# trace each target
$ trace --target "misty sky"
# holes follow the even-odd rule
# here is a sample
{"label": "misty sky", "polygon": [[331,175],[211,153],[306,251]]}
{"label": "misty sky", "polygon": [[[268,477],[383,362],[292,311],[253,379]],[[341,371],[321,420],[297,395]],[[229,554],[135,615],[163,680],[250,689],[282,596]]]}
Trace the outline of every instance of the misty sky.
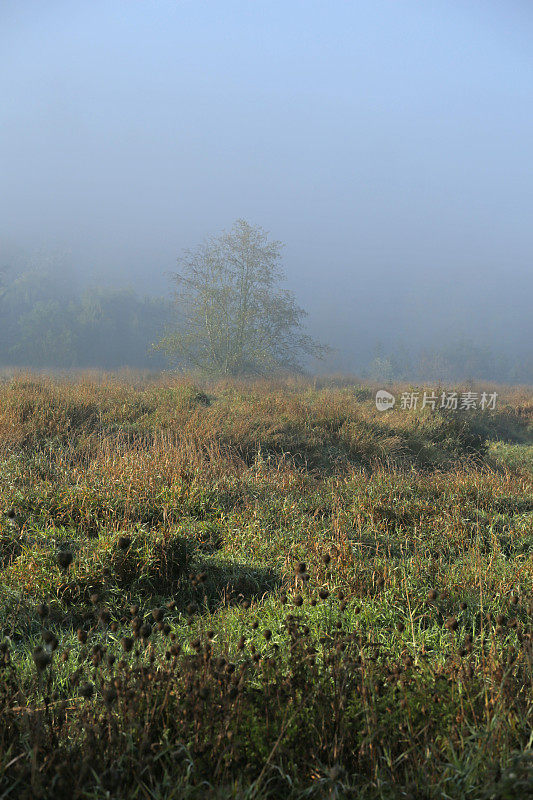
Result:
{"label": "misty sky", "polygon": [[152,0],[39,2],[0,0],[0,241],[5,247],[69,249],[73,269],[107,282],[131,284],[143,291],[163,292],[179,251],[243,218],[262,226],[285,243],[284,264],[290,286],[309,313],[310,329],[348,354],[358,352],[358,342],[382,339],[409,343],[468,335],[480,342],[531,353],[533,274],[533,6],[528,0],[364,0],[348,2]]}

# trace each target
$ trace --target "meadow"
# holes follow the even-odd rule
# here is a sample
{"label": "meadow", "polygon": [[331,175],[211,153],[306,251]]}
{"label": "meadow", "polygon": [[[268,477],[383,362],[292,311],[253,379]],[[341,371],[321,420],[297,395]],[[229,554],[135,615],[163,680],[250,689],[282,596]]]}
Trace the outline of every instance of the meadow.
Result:
{"label": "meadow", "polygon": [[495,411],[375,410],[373,386],[342,379],[213,382],[149,375],[86,375],[53,378],[28,374],[3,378],[0,389],[0,798],[220,798],[314,798],[519,800],[533,795],[533,392],[530,387],[487,387],[499,394]]}

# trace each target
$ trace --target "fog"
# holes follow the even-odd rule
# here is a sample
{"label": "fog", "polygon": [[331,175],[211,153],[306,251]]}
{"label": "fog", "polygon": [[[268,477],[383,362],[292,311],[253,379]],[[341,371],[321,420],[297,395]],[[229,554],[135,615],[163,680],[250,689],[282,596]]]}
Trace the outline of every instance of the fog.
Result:
{"label": "fog", "polygon": [[[528,2],[384,0],[356,2],[204,2],[160,0],[38,2],[3,0],[0,9],[0,265],[8,268],[9,282],[33,266],[56,274],[58,287],[133,289],[140,296],[166,297],[170,291],[167,275],[181,251],[245,218],[283,242],[287,285],[308,312],[308,331],[336,349],[321,369],[367,374],[375,357],[416,359],[421,350],[442,351],[462,341],[506,361],[507,367],[477,377],[533,381],[532,267],[533,239],[533,9]],[[16,339],[4,361],[17,361]]]}

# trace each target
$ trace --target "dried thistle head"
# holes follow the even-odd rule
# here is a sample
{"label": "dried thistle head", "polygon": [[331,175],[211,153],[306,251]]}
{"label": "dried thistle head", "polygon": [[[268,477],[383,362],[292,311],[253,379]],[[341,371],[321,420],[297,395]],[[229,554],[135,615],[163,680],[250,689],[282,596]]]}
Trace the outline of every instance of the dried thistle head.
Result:
{"label": "dried thistle head", "polygon": [[459,625],[458,621],[457,621],[456,617],[453,616],[448,618],[445,622],[445,626],[448,630],[452,631],[456,631],[458,629]]}
{"label": "dried thistle head", "polygon": [[152,628],[150,624],[146,622],[140,627],[139,632],[142,639],[146,640],[150,637],[152,632]]}
{"label": "dried thistle head", "polygon": [[94,692],[94,685],[89,682],[85,682],[80,687],[80,695],[86,699],[90,699]]}
{"label": "dried thistle head", "polygon": [[63,570],[67,570],[71,564],[73,560],[73,553],[69,550],[61,550],[57,556],[57,560],[59,565]]}
{"label": "dried thistle head", "polygon": [[106,609],[102,609],[99,614],[98,616],[99,620],[102,625],[108,625],[111,619],[111,617],[110,612]]}
{"label": "dried thistle head", "polygon": [[117,692],[113,687],[109,687],[104,690],[103,695],[105,703],[109,705],[113,703],[117,697]]}
{"label": "dried thistle head", "polygon": [[118,547],[123,551],[125,551],[130,547],[132,539],[129,536],[121,535],[118,540]]}
{"label": "dried thistle head", "polygon": [[53,651],[57,648],[58,644],[58,640],[56,636],[52,632],[48,630],[44,630],[42,633],[43,640],[49,649]]}
{"label": "dried thistle head", "polygon": [[51,661],[51,657],[50,653],[45,651],[41,646],[37,646],[33,652],[33,656],[34,662],[38,672],[44,671]]}

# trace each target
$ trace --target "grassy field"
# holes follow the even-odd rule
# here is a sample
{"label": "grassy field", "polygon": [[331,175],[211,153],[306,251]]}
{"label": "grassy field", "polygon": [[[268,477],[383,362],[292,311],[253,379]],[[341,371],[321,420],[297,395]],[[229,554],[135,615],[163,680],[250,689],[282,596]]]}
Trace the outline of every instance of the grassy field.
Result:
{"label": "grassy field", "polygon": [[88,375],[55,380],[29,375],[0,383],[0,668],[0,798],[248,798],[461,798],[506,800],[533,797],[533,390],[501,387],[495,412],[376,411],[373,388],[339,380],[197,384],[185,379]]}

